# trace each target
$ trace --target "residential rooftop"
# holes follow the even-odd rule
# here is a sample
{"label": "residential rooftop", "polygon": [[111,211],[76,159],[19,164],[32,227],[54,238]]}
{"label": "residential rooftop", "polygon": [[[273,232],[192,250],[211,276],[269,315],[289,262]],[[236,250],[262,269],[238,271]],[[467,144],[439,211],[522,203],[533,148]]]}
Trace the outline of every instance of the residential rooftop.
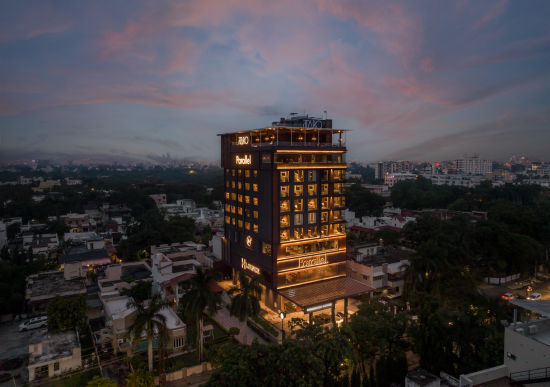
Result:
{"label": "residential rooftop", "polygon": [[52,298],[56,296],[65,296],[81,294],[86,294],[86,289],[85,282],[79,278],[78,279],[66,280],[62,271],[50,271],[29,276],[27,279],[26,298],[34,301],[44,299]]}
{"label": "residential rooftop", "polygon": [[52,334],[46,333],[31,340],[29,348],[30,355],[29,360],[29,365],[42,363],[73,356],[73,349],[80,347],[79,339],[75,331],[67,331],[62,333]]}

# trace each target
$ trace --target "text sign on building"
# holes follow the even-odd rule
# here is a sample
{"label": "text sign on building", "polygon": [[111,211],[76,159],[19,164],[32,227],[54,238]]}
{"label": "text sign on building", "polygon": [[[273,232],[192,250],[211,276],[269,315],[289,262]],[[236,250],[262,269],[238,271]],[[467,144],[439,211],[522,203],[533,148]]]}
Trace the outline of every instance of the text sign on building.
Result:
{"label": "text sign on building", "polygon": [[300,268],[304,268],[316,266],[326,264],[328,263],[328,259],[327,259],[326,255],[318,256],[306,258],[303,258],[299,259],[299,263],[298,267]]}
{"label": "text sign on building", "polygon": [[324,120],[311,119],[307,119],[303,121],[303,126],[307,128],[323,128],[324,126]]}
{"label": "text sign on building", "polygon": [[251,165],[252,163],[252,155],[248,154],[243,154],[245,155],[235,155],[235,164],[238,165]]}
{"label": "text sign on building", "polygon": [[250,271],[256,274],[260,275],[260,268],[256,266],[249,263],[245,258],[241,258],[241,267],[242,269]]}
{"label": "text sign on building", "polygon": [[330,308],[332,307],[332,303],[326,303],[324,304],[318,305],[310,307],[305,308],[305,312],[308,313],[314,312],[320,310]]}
{"label": "text sign on building", "polygon": [[249,137],[250,136],[237,136],[237,145],[249,145],[250,140]]}

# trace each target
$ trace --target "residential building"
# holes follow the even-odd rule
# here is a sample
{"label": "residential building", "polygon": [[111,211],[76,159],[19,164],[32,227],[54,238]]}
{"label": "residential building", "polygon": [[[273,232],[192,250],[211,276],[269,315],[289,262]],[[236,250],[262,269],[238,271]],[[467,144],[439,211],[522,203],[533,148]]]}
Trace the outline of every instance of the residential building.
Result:
{"label": "residential building", "polygon": [[375,179],[384,179],[388,175],[398,173],[408,173],[412,171],[412,164],[408,161],[399,161],[380,161],[374,165],[375,173]]}
{"label": "residential building", "polygon": [[76,232],[81,232],[94,231],[96,228],[96,222],[86,213],[82,214],[70,213],[60,217],[70,229]]}
{"label": "residential building", "polygon": [[57,259],[62,268],[65,264],[78,262],[83,267],[90,268],[96,266],[104,266],[113,263],[114,259],[105,247],[103,248],[95,250],[89,250],[85,246],[80,247],[73,247],[69,249],[61,256]]}
{"label": "residential building", "polygon": [[390,173],[392,174],[387,174],[384,178],[384,184],[388,186],[391,190],[396,183],[403,181],[411,180],[415,180],[419,177],[415,174],[409,173]]}
{"label": "residential building", "polygon": [[366,184],[361,184],[362,187],[367,189],[371,192],[381,196],[384,197],[389,197],[390,195],[389,185],[384,185]]}
{"label": "residential building", "polygon": [[492,160],[481,159],[479,155],[474,155],[470,157],[465,155],[462,159],[455,160],[455,164],[457,171],[463,173],[463,174],[480,175],[490,174],[492,171]]}
{"label": "residential building", "polygon": [[152,198],[157,206],[158,207],[161,205],[166,205],[167,203],[166,194],[153,194],[148,196],[151,198]]}
{"label": "residential building", "polygon": [[262,300],[267,307],[277,310],[284,308],[287,303],[312,317],[314,311],[331,308],[333,317],[336,300],[344,300],[346,310],[348,297],[369,292],[371,288],[346,276],[346,235],[344,215],[345,206],[344,185],[346,167],[345,158],[344,129],[332,129],[332,120],[293,115],[264,128],[221,134],[221,162],[224,169],[225,201],[225,226],[223,242],[223,260],[234,269],[234,276],[238,271],[251,276],[260,275],[263,289]]}
{"label": "residential building", "polygon": [[52,377],[66,373],[72,370],[76,370],[82,367],[81,348],[78,333],[74,331],[70,331],[54,334],[49,334],[44,330],[41,334],[32,337],[29,346],[29,357],[28,364],[29,382],[40,380],[45,378]]}
{"label": "residential building", "polygon": [[444,175],[423,175],[423,177],[428,179],[432,181],[432,184],[442,186],[440,185],[459,186],[461,187],[472,188],[477,186],[483,181],[487,179],[484,176],[480,175],[452,174],[446,174]]}
{"label": "residential building", "polygon": [[48,303],[56,297],[71,297],[86,294],[86,287],[84,279],[81,272],[78,267],[68,265],[64,271],[52,271],[44,272],[28,276],[26,282],[26,287],[25,298],[27,305],[27,310],[32,313],[42,313],[46,311]]}

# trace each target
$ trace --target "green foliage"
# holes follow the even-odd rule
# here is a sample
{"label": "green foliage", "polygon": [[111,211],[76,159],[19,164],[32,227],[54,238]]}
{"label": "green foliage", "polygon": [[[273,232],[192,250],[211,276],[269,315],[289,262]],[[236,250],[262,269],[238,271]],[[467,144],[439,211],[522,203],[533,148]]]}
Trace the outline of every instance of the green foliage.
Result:
{"label": "green foliage", "polygon": [[238,336],[240,333],[240,329],[236,327],[231,327],[228,331],[229,335],[232,337]]}
{"label": "green foliage", "polygon": [[468,191],[466,188],[450,186],[445,185],[441,186],[433,185],[431,181],[420,176],[417,180],[410,180],[398,182],[392,187],[391,194],[391,199],[395,207],[411,209],[436,208],[446,208],[462,196]]}
{"label": "green foliage", "polygon": [[230,315],[238,317],[240,321],[246,321],[248,317],[257,316],[260,311],[259,299],[262,293],[262,288],[260,284],[261,278],[259,275],[252,278],[239,272],[239,280],[240,286],[232,288],[229,293],[233,295],[230,307]]}
{"label": "green foliage", "polygon": [[87,383],[87,387],[116,387],[117,383],[114,381],[108,378],[103,378],[99,376],[94,376],[94,378]]}
{"label": "green foliage", "polygon": [[155,386],[153,374],[142,369],[138,369],[128,375],[126,379],[126,387],[151,387]]}
{"label": "green foliage", "polygon": [[134,299],[136,302],[141,303],[146,300],[150,299],[152,295],[152,281],[145,281],[141,280],[134,283],[129,289],[123,289],[121,292],[122,295],[126,295]]}
{"label": "green foliage", "polygon": [[360,217],[369,215],[372,216],[380,216],[382,213],[383,207],[385,203],[385,199],[378,195],[373,193],[359,184],[354,184],[347,188],[346,189],[346,204],[349,209],[355,212],[356,217]]}
{"label": "green foliage", "polygon": [[130,363],[132,366],[134,370],[143,369],[145,369],[147,365],[145,359],[140,354],[136,354],[130,359]]}
{"label": "green foliage", "polygon": [[87,305],[84,296],[81,295],[76,297],[70,297],[66,298],[58,296],[48,304],[47,310],[48,320],[48,330],[53,333],[77,328],[81,329],[85,328],[86,321]]}

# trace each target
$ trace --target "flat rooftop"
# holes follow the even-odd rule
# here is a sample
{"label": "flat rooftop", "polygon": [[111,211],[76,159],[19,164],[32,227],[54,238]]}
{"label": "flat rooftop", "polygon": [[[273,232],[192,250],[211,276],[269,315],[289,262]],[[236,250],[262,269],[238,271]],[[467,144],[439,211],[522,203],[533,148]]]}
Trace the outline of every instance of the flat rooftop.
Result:
{"label": "flat rooftop", "polygon": [[32,340],[30,344],[38,344],[42,343],[42,349],[41,354],[34,355],[33,353],[37,353],[39,351],[34,351],[30,353],[29,361],[29,365],[38,364],[62,358],[72,357],[74,348],[81,347],[76,333],[73,331],[68,331],[51,335],[47,333]]}
{"label": "flat rooftop", "polygon": [[86,287],[83,279],[65,280],[63,271],[57,271],[53,272],[45,272],[30,276],[27,278],[26,299],[32,301],[36,301],[42,299],[48,299],[57,296],[66,296],[86,293]]}
{"label": "flat rooftop", "polygon": [[[510,329],[525,336],[543,344],[550,347],[550,318],[543,318],[545,319],[533,320],[525,322],[518,322],[514,324],[510,324],[506,329]],[[529,333],[533,330],[534,328],[534,333]]]}

